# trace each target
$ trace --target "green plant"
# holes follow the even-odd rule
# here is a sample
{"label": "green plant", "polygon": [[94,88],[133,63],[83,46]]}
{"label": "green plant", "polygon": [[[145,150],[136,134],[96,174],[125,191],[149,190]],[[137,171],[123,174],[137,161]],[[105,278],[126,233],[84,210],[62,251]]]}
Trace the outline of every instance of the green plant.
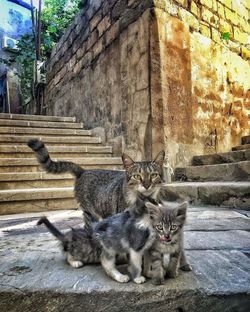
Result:
{"label": "green plant", "polygon": [[221,35],[222,40],[224,40],[228,41],[230,38],[230,33],[228,32],[222,32]]}
{"label": "green plant", "polygon": [[34,38],[32,34],[27,34],[22,36],[17,45],[18,45],[18,51],[15,60],[17,64],[18,68],[17,74],[19,78],[20,82],[20,84],[22,103],[23,109],[25,110],[24,106],[27,100],[32,97],[33,89],[34,62],[36,58],[35,49],[35,45]]}
{"label": "green plant", "polygon": [[43,42],[42,46],[42,50],[45,56],[49,56],[53,47],[54,47],[59,40],[62,35],[73,19],[75,15],[79,10],[79,8],[85,4],[85,0],[44,0],[44,7],[42,13],[42,42]]}
{"label": "green plant", "polygon": [[[60,39],[66,29],[72,21],[75,15],[84,4],[85,6],[86,0],[45,0],[41,16],[42,30],[42,40],[41,44],[42,60],[46,60],[50,56],[52,49]],[[21,95],[23,108],[25,112],[25,104],[29,98],[36,98],[36,92],[33,79],[34,77],[34,61],[36,60],[35,43],[34,34],[26,34],[21,37],[18,43],[19,50],[15,58],[15,61],[18,66],[18,76],[20,80]]]}

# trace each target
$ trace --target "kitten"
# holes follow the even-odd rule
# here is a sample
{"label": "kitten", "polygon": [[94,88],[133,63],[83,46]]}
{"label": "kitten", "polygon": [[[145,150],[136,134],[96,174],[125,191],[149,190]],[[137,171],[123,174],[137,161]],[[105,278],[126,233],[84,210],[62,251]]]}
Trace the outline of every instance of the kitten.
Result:
{"label": "kitten", "polygon": [[[50,157],[47,149],[42,141],[35,139],[28,141],[28,145],[36,154],[38,161],[47,172],[58,174],[68,172],[75,176],[75,196],[83,211],[83,215],[85,226],[91,225],[92,221],[97,221],[116,213],[124,211],[129,205],[133,205],[136,202],[138,194],[142,194],[151,198],[157,202],[164,200],[176,200],[180,197],[175,193],[167,191],[162,187],[163,177],[163,164],[165,155],[164,151],[159,152],[155,159],[151,161],[134,162],[127,154],[122,154],[122,159],[125,171],[105,170],[86,170],[73,162],[63,161],[53,161]],[[186,260],[184,252],[181,258],[181,266],[183,270],[189,271],[191,268]]]}
{"label": "kitten", "polygon": [[[185,202],[173,208],[169,204],[163,202],[161,205],[156,206],[151,203],[146,204],[147,208],[151,211],[151,216],[154,220],[156,233],[156,238],[152,246],[145,252],[144,259],[144,276],[154,279],[151,281],[155,284],[163,284],[165,275],[174,278],[178,276],[178,271],[180,267],[181,255],[184,254],[183,243],[183,227],[186,217],[187,203]],[[168,266],[167,268],[164,262],[165,255],[171,255]]]}
{"label": "kitten", "polygon": [[[85,264],[101,262],[103,268],[109,277],[119,282],[124,283],[129,281],[129,276],[121,273],[116,269],[115,264],[116,256],[123,255],[124,253],[129,254],[130,261],[129,272],[134,282],[138,284],[145,282],[145,277],[141,275],[142,267],[142,258],[144,251],[152,245],[154,241],[156,233],[150,220],[147,215],[148,211],[143,201],[138,197],[137,203],[125,211],[111,216],[99,222],[95,222],[90,226],[84,227],[84,229],[74,229],[66,234],[63,234],[59,231],[44,217],[38,221],[38,225],[44,223],[48,228],[62,243],[63,247],[66,252],[68,263],[74,267],[79,267]],[[150,213],[155,214],[154,210],[159,208],[155,206],[150,209]]]}

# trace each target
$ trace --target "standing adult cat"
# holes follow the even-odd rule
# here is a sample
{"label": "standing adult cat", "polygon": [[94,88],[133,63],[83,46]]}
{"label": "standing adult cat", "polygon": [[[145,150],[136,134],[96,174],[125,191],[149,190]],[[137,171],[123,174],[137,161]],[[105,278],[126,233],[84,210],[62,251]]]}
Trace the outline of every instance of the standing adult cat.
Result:
{"label": "standing adult cat", "polygon": [[[47,149],[41,140],[33,139],[28,142],[28,145],[36,154],[38,161],[47,172],[58,174],[68,172],[75,176],[75,197],[83,211],[84,221],[87,226],[92,222],[100,220],[114,214],[125,210],[130,205],[135,204],[139,193],[151,198],[157,202],[164,200],[175,200],[179,197],[174,193],[167,192],[161,187],[163,180],[163,164],[165,155],[164,151],[159,152],[155,159],[151,161],[144,161],[136,162],[124,152],[122,159],[125,171],[105,170],[86,170],[73,162],[63,161],[54,161],[51,159]],[[190,269],[183,252],[181,259],[181,267],[186,270]]]}

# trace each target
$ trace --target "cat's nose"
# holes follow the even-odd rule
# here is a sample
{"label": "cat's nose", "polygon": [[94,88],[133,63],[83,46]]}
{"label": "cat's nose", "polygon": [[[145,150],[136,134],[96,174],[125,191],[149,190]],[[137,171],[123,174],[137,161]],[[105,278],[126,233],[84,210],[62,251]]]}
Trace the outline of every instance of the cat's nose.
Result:
{"label": "cat's nose", "polygon": [[143,185],[145,189],[148,189],[150,186],[151,185],[150,182],[144,182]]}

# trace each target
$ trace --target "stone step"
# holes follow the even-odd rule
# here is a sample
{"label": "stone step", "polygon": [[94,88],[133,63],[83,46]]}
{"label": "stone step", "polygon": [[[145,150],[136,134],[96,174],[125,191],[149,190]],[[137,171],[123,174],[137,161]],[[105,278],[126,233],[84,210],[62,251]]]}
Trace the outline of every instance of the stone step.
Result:
{"label": "stone step", "polygon": [[77,204],[74,198],[73,187],[67,187],[57,188],[42,188],[26,189],[4,190],[0,190],[0,214],[25,212],[40,211],[54,210],[61,209],[73,209],[77,208]]}
{"label": "stone step", "polygon": [[250,148],[250,144],[246,144],[242,145],[236,146],[232,148],[232,151],[247,150],[249,150]]}
{"label": "stone step", "polygon": [[83,127],[83,123],[79,123],[61,122],[41,121],[35,121],[21,120],[1,119],[0,120],[0,126],[3,127],[3,126],[10,127],[29,127],[34,128],[32,127],[43,128],[53,128],[72,129],[82,129]]}
{"label": "stone step", "polygon": [[72,187],[74,184],[74,177],[69,174],[58,174],[60,175],[53,174],[49,174],[45,172],[27,172],[15,173],[0,173],[0,190],[8,190],[19,189],[42,188],[65,187]]}
{"label": "stone step", "polygon": [[[58,242],[48,231],[45,226],[36,226],[37,220],[45,215],[61,230],[69,230],[69,226],[76,227],[82,225],[82,216],[81,211],[59,211],[0,216],[0,274],[1,278],[0,289],[1,311],[6,312],[69,311],[78,312],[82,311],[125,312],[158,312],[162,311],[173,312],[248,312],[250,297],[250,278],[249,237],[250,225],[249,218],[239,212],[221,208],[213,209],[208,208],[195,211],[191,208],[191,217],[188,210],[187,223],[184,227],[184,244],[188,260],[193,268],[193,272],[181,272],[176,279],[166,279],[163,286],[152,285],[152,281],[148,278],[145,284],[140,285],[130,282],[123,284],[116,283],[105,274],[100,264],[87,265],[78,269],[74,269],[67,264]],[[127,266],[121,267],[126,272]]]}
{"label": "stone step", "polygon": [[250,181],[250,161],[242,161],[242,162],[223,164],[208,165],[198,166],[190,166],[183,168],[175,168],[175,180],[180,181]]}
{"label": "stone step", "polygon": [[[46,144],[61,145],[74,145],[97,144],[101,144],[102,142],[101,138],[100,137],[82,136],[50,136],[42,135],[37,138],[42,141]],[[10,135],[2,134],[0,137],[0,143],[6,145],[10,145],[17,144],[26,145],[29,140],[34,139],[34,135]]]}
{"label": "stone step", "polygon": [[250,160],[250,150],[242,150],[240,151],[236,151],[224,153],[220,153],[214,154],[204,155],[194,156],[192,161],[192,165],[196,166],[205,165],[209,165],[225,163],[231,163],[243,161]]}
{"label": "stone step", "polygon": [[34,115],[15,114],[1,113],[0,114],[0,119],[8,119],[19,120],[38,121],[43,121],[62,122],[71,122],[75,123],[76,121],[76,117],[68,117],[52,116]]}
{"label": "stone step", "polygon": [[246,135],[248,136],[243,136],[241,140],[241,141],[242,146],[244,144],[250,144],[250,135]]}
{"label": "stone step", "polygon": [[166,190],[168,190],[178,194],[181,194],[185,199],[189,200],[192,205],[211,205],[227,207],[234,208],[242,208],[250,210],[250,182],[222,182],[215,181],[211,182],[176,182],[171,184],[165,185]]}
{"label": "stone step", "polygon": [[[49,152],[51,156],[55,158],[70,157],[81,157],[84,155],[88,157],[96,157],[98,156],[111,157],[112,151],[112,147],[108,146],[52,146],[48,145],[47,147]],[[27,146],[16,145],[12,146],[8,145],[0,145],[0,158],[34,158],[34,152]]]}
{"label": "stone step", "polygon": [[1,123],[0,126],[0,134],[24,134],[33,135],[33,137],[38,135],[41,136],[52,135],[56,136],[56,135],[60,136],[64,135],[69,136],[89,136],[93,135],[91,130],[86,130],[80,129],[82,130],[74,129],[65,129],[45,128],[41,128],[37,127],[37,128],[17,127],[1,127]]}
{"label": "stone step", "polygon": [[[44,170],[39,166],[36,158],[0,158],[0,173],[23,172],[39,172]],[[59,160],[71,161],[78,164],[86,169],[107,169],[116,170],[122,169],[122,162],[120,157],[91,157],[87,158],[63,158]]]}

